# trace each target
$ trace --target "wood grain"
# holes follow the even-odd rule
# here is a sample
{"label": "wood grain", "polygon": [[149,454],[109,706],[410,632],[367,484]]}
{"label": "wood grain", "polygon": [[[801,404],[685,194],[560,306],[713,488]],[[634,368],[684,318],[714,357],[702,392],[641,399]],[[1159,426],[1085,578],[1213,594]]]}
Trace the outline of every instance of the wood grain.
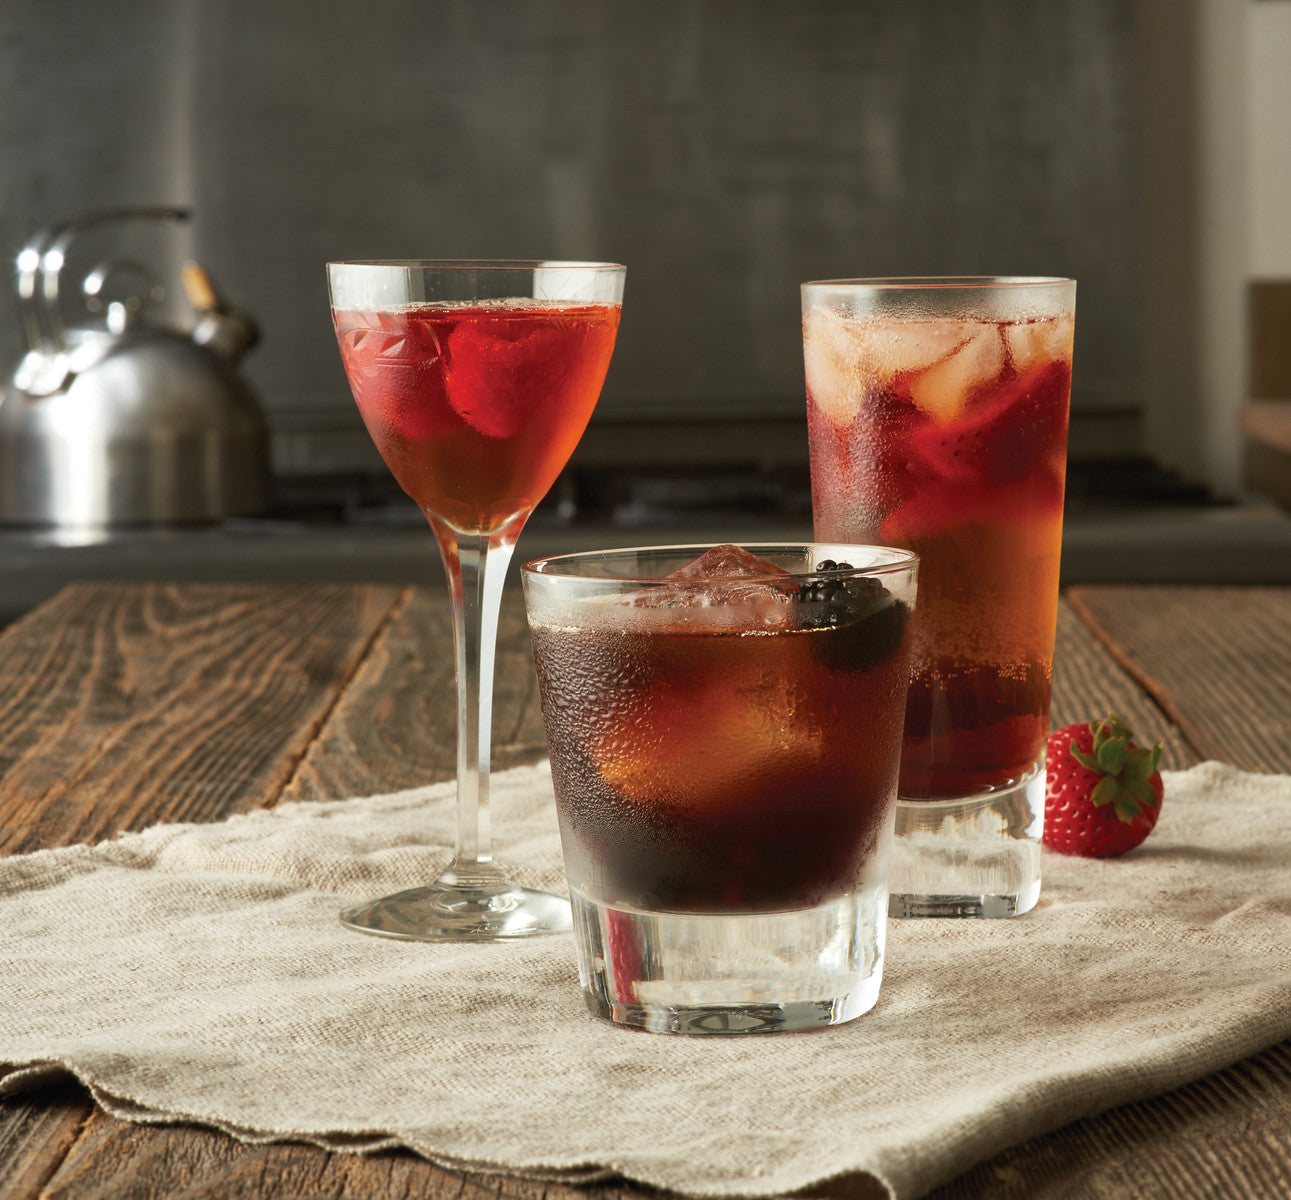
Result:
{"label": "wood grain", "polygon": [[[0,852],[17,852],[101,838],[163,820],[206,820],[273,803],[386,619],[399,593],[390,588],[97,585],[72,585],[0,636]],[[17,1200],[38,1195],[78,1135],[90,1106],[84,1092],[70,1085],[46,1093],[42,1103],[23,1097],[0,1105],[0,1195]]]}
{"label": "wood grain", "polygon": [[[101,631],[142,625],[172,648],[133,665],[135,698],[122,716],[146,725],[142,712],[186,686],[188,676],[205,674],[206,702],[231,722],[246,719],[246,680],[258,674],[237,663],[274,657],[255,637],[309,638],[310,622],[300,607],[306,593],[336,611],[331,639],[312,637],[313,675],[329,684],[314,706],[296,705],[307,719],[292,743],[269,758],[292,769],[288,780],[280,768],[238,790],[244,808],[285,799],[328,799],[400,789],[452,777],[455,769],[455,690],[449,600],[442,590],[383,589],[218,589],[211,595],[189,587],[169,590],[173,611],[163,620],[130,611],[148,603],[120,589],[70,589],[40,611],[40,619],[0,640],[0,678],[5,678],[7,640],[25,678],[49,671],[48,628],[65,626],[58,662],[67,659],[72,678],[86,657],[84,644],[117,640]],[[0,1171],[0,1196],[22,1200],[39,1196],[90,1197],[378,1197],[588,1196],[588,1200],[638,1194],[630,1190],[545,1187],[522,1181],[447,1172],[405,1151],[367,1156],[336,1155],[304,1144],[248,1145],[197,1127],[132,1125],[94,1111],[82,1091],[68,1084],[69,1100],[34,1105],[41,1123],[0,1106],[0,1148],[8,1135],[23,1173]],[[505,591],[498,638],[494,706],[494,762],[497,769],[534,759],[546,752],[521,592],[512,586]],[[94,800],[104,833],[130,826],[112,818],[121,794],[110,790]],[[70,752],[56,726],[29,739],[57,760]],[[100,686],[83,682],[74,701],[101,721]],[[243,612],[213,628],[196,614],[211,603]],[[191,812],[191,797],[171,795],[169,819],[200,819]],[[46,824],[28,830],[29,840],[56,845],[60,832]],[[173,775],[162,762],[158,775]]]}
{"label": "wood grain", "polygon": [[1248,316],[1250,365],[1249,394],[1254,399],[1291,399],[1291,279],[1263,279],[1249,283]]}
{"label": "wood grain", "polygon": [[1283,1046],[1166,1095],[1123,1106],[1005,1151],[928,1195],[928,1200],[1137,1200],[1146,1197],[1231,1197],[1242,1200],[1278,1200],[1291,1194],[1291,1046]]}
{"label": "wood grain", "polygon": [[179,1196],[189,1200],[369,1200],[628,1200],[644,1193],[619,1186],[573,1186],[507,1177],[445,1170],[401,1149],[367,1154],[336,1153],[305,1144],[246,1145],[213,1131],[194,1126],[134,1126],[95,1112],[77,1143],[50,1181],[40,1200],[166,1200]]}
{"label": "wood grain", "polygon": [[1114,712],[1122,716],[1143,742],[1150,744],[1160,741],[1165,745],[1164,765],[1176,770],[1195,764],[1201,757],[1178,727],[1120,665],[1106,646],[1095,638],[1066,599],[1059,606],[1054,662],[1054,681],[1051,705],[1051,725],[1055,728],[1078,722],[1089,722]]}
{"label": "wood grain", "polygon": [[0,1196],[13,1199],[38,1196],[76,1143],[83,1128],[96,1109],[87,1093],[74,1082],[61,1082],[6,1100],[0,1108]]}
{"label": "wood grain", "polygon": [[210,820],[274,802],[393,606],[397,593],[390,588],[184,586],[74,585],[0,635],[0,677],[8,683],[0,702],[0,851],[11,852],[95,839],[162,820]]}
{"label": "wood grain", "polygon": [[[349,687],[299,765],[283,796],[290,800],[334,799],[407,788],[454,777],[456,757],[456,717],[451,615],[446,591],[418,590],[404,596]],[[493,764],[495,771],[539,759],[546,751],[522,595],[516,586],[504,589],[496,653],[493,706]]]}
{"label": "wood grain", "polygon": [[1291,589],[1264,587],[1201,587],[1110,585],[1075,587],[1068,592],[1073,609],[1116,660],[1174,722],[1202,757],[1230,762],[1246,770],[1291,773]]}

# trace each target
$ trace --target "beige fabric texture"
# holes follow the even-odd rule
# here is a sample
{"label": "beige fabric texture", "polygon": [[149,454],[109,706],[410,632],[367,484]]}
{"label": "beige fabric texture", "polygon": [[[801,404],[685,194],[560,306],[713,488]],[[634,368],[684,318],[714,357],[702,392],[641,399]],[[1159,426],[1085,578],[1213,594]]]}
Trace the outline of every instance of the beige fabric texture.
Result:
{"label": "beige fabric texture", "polygon": [[[1192,1081],[1291,1035],[1291,777],[1251,775],[1212,762],[1166,776],[1167,798],[1154,837],[1126,858],[1104,862],[1044,854],[1044,895],[1032,914],[1010,921],[890,921],[885,979],[877,1008],[849,1025],[800,1035],[694,1040],[624,1030],[588,1016],[578,990],[572,936],[462,947],[386,941],[345,931],[336,918],[341,905],[427,880],[447,861],[455,811],[451,787],[252,813],[213,826],[164,825],[114,840],[0,860],[0,1091],[18,1091],[65,1072],[80,1078],[109,1112],[137,1121],[193,1120],[249,1140],[305,1140],[349,1151],[401,1144],[442,1165],[575,1180],[613,1175],[702,1196],[774,1195],[853,1173],[870,1173],[896,1197],[915,1197],[1003,1148],[1083,1116]],[[507,864],[521,883],[559,888],[562,882],[548,770],[539,765],[495,777],[495,829]]]}

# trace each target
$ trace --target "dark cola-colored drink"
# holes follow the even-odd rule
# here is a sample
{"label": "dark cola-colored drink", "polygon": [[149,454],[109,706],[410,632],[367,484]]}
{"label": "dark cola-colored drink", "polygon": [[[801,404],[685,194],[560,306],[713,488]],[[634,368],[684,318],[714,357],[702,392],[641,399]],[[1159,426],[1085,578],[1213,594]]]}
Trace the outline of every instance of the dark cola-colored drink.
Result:
{"label": "dark cola-colored drink", "polygon": [[656,912],[743,913],[807,908],[856,890],[886,871],[885,854],[895,801],[902,715],[907,684],[908,606],[870,576],[841,580],[827,572],[815,583],[786,582],[773,576],[734,583],[701,601],[683,586],[581,603],[555,619],[530,619],[570,887],[599,903]]}

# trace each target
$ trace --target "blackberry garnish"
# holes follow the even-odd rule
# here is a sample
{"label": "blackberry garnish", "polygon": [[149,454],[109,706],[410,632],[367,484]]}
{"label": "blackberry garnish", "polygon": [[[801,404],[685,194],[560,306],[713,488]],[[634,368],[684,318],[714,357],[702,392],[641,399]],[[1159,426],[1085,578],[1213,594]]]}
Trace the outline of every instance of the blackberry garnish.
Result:
{"label": "blackberry garnish", "polygon": [[811,577],[799,587],[795,599],[804,606],[799,616],[799,626],[808,629],[838,629],[838,633],[814,640],[813,644],[827,666],[835,670],[864,670],[876,666],[900,647],[908,616],[908,606],[894,597],[874,576],[861,576],[844,579],[837,578],[838,573],[855,570],[850,564],[826,559],[816,565],[816,570],[827,577]]}
{"label": "blackberry garnish", "polygon": [[[818,602],[829,607],[814,608],[803,613],[800,623],[809,629],[849,623],[875,610],[889,594],[880,581],[872,576],[861,576],[847,579],[811,578],[799,587],[796,599],[801,602]],[[816,572],[839,573],[855,570],[848,562],[839,563],[826,559],[816,565]]]}

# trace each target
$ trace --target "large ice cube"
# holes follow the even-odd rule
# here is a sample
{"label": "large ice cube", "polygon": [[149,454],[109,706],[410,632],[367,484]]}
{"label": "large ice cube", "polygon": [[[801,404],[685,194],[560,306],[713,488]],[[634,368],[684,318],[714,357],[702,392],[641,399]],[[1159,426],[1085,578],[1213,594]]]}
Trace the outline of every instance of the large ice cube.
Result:
{"label": "large ice cube", "polygon": [[966,329],[968,336],[953,353],[930,366],[910,384],[911,398],[918,407],[940,423],[951,421],[962,412],[971,394],[998,374],[1005,362],[1005,348],[998,325],[966,322],[961,327]]}
{"label": "large ice cube", "polygon": [[[739,607],[744,620],[762,627],[783,623],[783,607],[791,602],[796,588],[781,582],[789,575],[783,569],[732,543],[711,547],[698,557],[667,575],[660,585],[632,593],[626,602],[636,608],[694,609]],[[758,615],[746,611],[755,606]]]}
{"label": "large ice cube", "polygon": [[732,544],[721,544],[707,550],[695,559],[665,576],[671,579],[697,579],[722,580],[771,576],[778,577],[786,576],[787,572],[775,564],[761,558],[740,546]]}

